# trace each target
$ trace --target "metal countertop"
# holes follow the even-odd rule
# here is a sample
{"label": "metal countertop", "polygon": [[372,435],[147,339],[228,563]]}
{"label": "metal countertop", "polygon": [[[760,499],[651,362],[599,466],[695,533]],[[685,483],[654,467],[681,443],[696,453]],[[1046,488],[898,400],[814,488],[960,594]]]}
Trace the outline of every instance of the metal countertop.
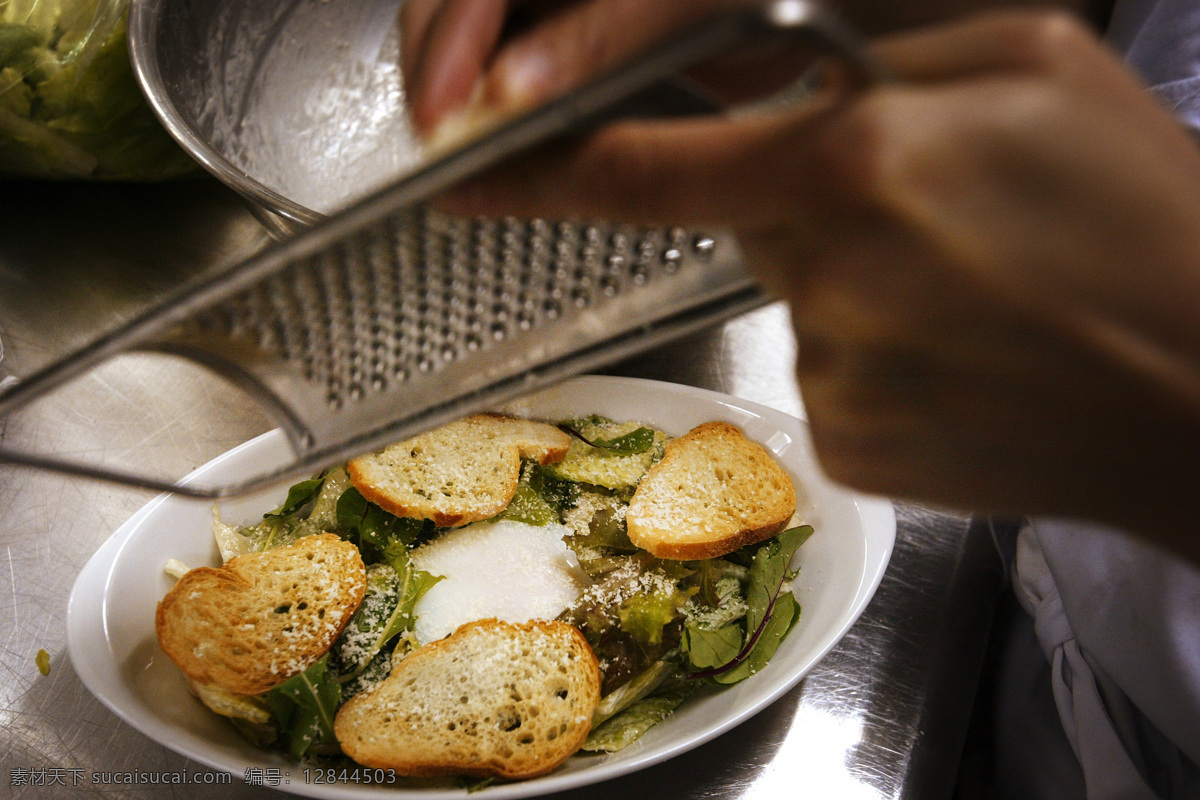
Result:
{"label": "metal countertop", "polygon": [[[740,727],[681,757],[624,778],[561,795],[565,798],[774,798],[789,795],[853,798],[949,798],[996,597],[1003,581],[985,522],[928,508],[898,503],[898,537],[889,570],[869,608],[843,641],[796,689]],[[0,466],[0,797],[209,798],[283,797],[272,789],[243,784],[238,775],[228,786],[122,786],[94,783],[104,772],[204,770],[119,721],[86,691],[66,653],[66,602],[76,575],[100,544],[151,497],[150,493]],[[214,181],[198,179],[153,186],[4,183],[0,217],[0,377],[21,376],[120,322],[186,280],[251,254],[268,240],[237,198]],[[122,358],[0,424],[0,436],[9,446],[133,459],[167,474],[180,475],[271,427],[270,421],[200,369],[153,355]],[[653,378],[725,392],[797,415],[803,411],[792,368],[794,346],[787,309],[778,303],[609,370],[615,374]],[[43,677],[34,662],[39,647],[50,653],[50,674]]]}

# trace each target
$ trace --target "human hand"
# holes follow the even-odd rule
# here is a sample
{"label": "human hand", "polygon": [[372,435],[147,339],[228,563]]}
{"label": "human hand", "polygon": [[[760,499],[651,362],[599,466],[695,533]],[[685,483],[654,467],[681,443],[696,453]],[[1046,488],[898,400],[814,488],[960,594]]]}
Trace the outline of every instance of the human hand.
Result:
{"label": "human hand", "polygon": [[[605,0],[577,3],[538,0],[408,0],[401,9],[402,56],[411,112],[418,129],[428,133],[451,112],[464,106],[477,93],[476,102],[504,112],[528,108],[617,65],[678,30],[724,8],[753,4],[756,0],[695,0],[647,3],[642,0]],[[521,34],[501,42],[506,23],[515,11],[539,18],[539,22]]]}
{"label": "human hand", "polygon": [[[402,59],[410,109],[418,130],[428,134],[449,114],[473,101],[502,114],[528,108],[619,64],[682,29],[722,10],[762,4],[763,0],[463,0],[406,0],[401,9]],[[880,0],[837,0],[831,4],[865,33],[877,33],[941,20],[993,6],[1035,3],[1082,9],[1086,0],[916,0],[902,4]],[[780,86],[811,64],[811,55],[801,49],[791,53],[746,51],[695,73],[717,96],[732,103]],[[514,17],[524,17],[525,30],[506,38],[504,32],[512,30]]]}
{"label": "human hand", "polygon": [[758,277],[791,305],[800,348],[799,378],[819,459],[832,478],[864,490],[975,509],[1085,516],[1125,526],[1200,557],[1192,528],[1200,500],[1200,331],[1200,156],[1191,140],[1079,23],[1058,14],[1005,13],[893,38],[874,48],[900,82],[773,113],[676,121],[626,122],[602,130],[577,146],[542,153],[499,170],[446,197],[445,207],[464,213],[599,217],[629,221],[731,225]]}

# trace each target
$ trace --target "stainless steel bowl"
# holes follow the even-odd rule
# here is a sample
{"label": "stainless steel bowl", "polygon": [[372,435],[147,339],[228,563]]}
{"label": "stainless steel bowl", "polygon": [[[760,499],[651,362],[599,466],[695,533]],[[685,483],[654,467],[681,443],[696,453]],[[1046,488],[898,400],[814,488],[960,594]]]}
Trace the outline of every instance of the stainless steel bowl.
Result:
{"label": "stainless steel bowl", "polygon": [[398,9],[402,0],[215,0],[131,0],[128,37],[134,72],[153,110],[170,133],[204,168],[241,194],[272,233],[283,237],[307,226],[412,169],[421,153],[408,119],[399,65]]}
{"label": "stainless steel bowl", "polygon": [[[401,0],[131,0],[128,39],[134,73],[154,112],[183,148],[211,173],[244,196],[269,230],[281,239],[390,184],[421,165],[423,152],[407,113],[400,63],[399,11]],[[458,174],[492,164],[497,153],[510,154],[562,131],[562,125],[595,124],[607,117],[686,114],[715,111],[714,102],[689,84],[675,80],[675,71],[754,38],[807,43],[815,52],[840,56],[852,74],[865,82],[884,78],[882,69],[864,51],[858,38],[818,5],[804,0],[778,0],[716,18],[674,41],[484,137],[455,154]],[[784,92],[787,103],[804,94]]]}

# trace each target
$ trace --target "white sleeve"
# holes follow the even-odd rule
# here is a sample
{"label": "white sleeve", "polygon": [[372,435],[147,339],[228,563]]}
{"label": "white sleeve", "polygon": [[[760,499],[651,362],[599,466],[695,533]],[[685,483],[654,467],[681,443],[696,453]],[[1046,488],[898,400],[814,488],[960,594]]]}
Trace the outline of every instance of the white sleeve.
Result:
{"label": "white sleeve", "polygon": [[1023,529],[1019,538],[1014,588],[1020,602],[1033,617],[1038,640],[1051,664],[1054,695],[1064,729],[1083,770],[1089,800],[1128,798],[1200,798],[1200,649],[1200,572],[1193,566],[1123,534],[1092,524],[1038,519]]}
{"label": "white sleeve", "polygon": [[1200,0],[1117,0],[1106,35],[1107,40],[1124,56],[1128,65],[1142,76],[1152,91],[1186,124],[1200,131]]}

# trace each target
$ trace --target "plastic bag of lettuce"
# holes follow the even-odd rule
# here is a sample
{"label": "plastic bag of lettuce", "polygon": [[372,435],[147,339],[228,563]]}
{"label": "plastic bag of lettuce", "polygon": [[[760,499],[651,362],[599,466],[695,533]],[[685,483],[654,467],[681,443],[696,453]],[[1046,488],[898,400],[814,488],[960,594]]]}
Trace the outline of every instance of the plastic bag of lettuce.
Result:
{"label": "plastic bag of lettuce", "polygon": [[143,99],[133,75],[126,46],[126,19],[128,0],[0,0],[0,174],[36,178],[132,180],[161,180],[194,170],[196,164],[181,150],[160,125]]}

